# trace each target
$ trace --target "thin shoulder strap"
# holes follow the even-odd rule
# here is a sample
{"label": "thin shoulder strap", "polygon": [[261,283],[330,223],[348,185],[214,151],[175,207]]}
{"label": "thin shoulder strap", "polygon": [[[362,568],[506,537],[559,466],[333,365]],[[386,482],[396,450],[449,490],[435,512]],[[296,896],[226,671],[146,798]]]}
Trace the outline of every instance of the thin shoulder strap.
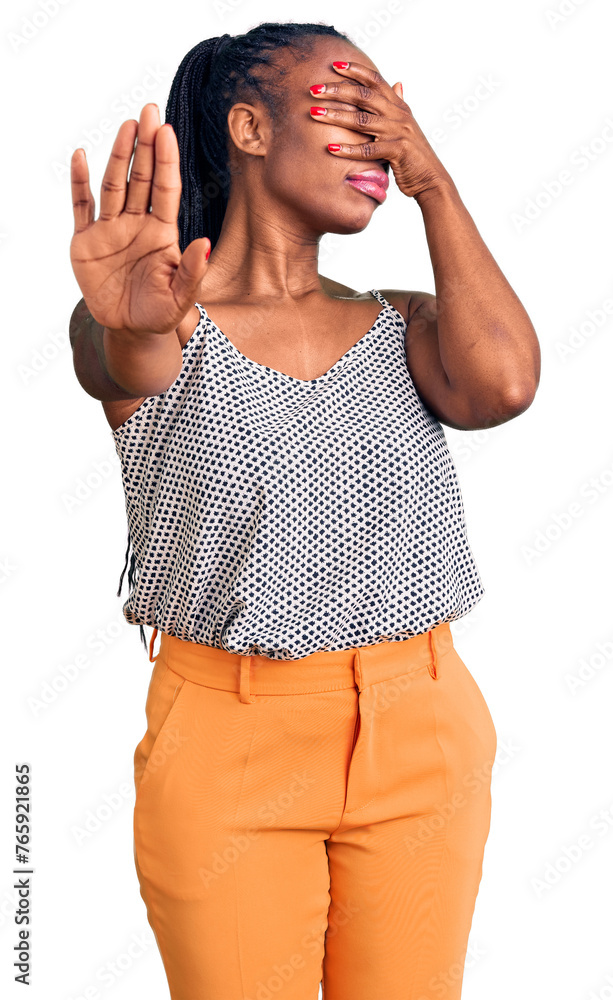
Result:
{"label": "thin shoulder strap", "polygon": [[407,327],[407,322],[397,308],[387,299],[383,295],[378,289],[371,289],[370,292],[379,302],[384,307],[380,314],[382,317],[384,312],[387,320],[384,324],[387,330],[394,331],[393,336],[401,340],[404,345]]}
{"label": "thin shoulder strap", "polygon": [[390,304],[385,298],[379,291],[375,289],[371,289],[370,292],[383,306],[389,306]]}

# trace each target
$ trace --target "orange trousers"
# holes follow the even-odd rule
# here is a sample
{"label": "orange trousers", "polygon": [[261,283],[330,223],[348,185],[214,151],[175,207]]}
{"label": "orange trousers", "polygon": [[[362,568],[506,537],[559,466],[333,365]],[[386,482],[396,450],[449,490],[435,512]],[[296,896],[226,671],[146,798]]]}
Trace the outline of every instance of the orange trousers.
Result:
{"label": "orange trousers", "polygon": [[323,1000],[459,1000],[461,993],[466,951],[490,826],[492,769],[497,747],[497,732],[479,687],[455,649],[448,622],[410,639],[281,661],[240,655],[161,634],[159,653],[153,658],[154,629],[149,650],[153,668],[146,704],[147,731],[135,750],[134,856],[140,888],[174,1000],[317,1000],[321,982]]}

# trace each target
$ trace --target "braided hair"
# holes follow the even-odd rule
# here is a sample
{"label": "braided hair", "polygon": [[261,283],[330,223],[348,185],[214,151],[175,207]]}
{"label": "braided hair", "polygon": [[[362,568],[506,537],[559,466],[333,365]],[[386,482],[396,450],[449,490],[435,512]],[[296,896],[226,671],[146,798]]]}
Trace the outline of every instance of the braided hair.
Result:
{"label": "braided hair", "polygon": [[[314,36],[338,37],[355,44],[349,36],[330,25],[319,23],[262,22],[243,34],[234,36],[227,34],[200,42],[185,55],[172,82],[164,119],[172,126],[178,141],[182,189],[178,219],[180,253],[194,240],[207,236],[213,249],[219,239],[230,191],[229,140],[227,117],[230,108],[239,101],[259,100],[269,113],[275,127],[283,123],[288,98],[282,81],[286,71],[282,66],[273,65],[275,51],[289,49],[296,59],[308,58]],[[133,551],[127,573],[130,593],[135,583],[136,559]],[[130,530],[117,596],[120,595],[131,546]],[[260,65],[275,69],[263,76],[254,75],[253,70]],[[146,637],[141,623],[140,636],[147,651]]]}
{"label": "braided hair", "polygon": [[319,35],[339,37],[351,42],[348,36],[325,24],[263,22],[242,35],[232,36],[228,34],[201,42],[189,51],[181,63],[172,84],[166,108],[166,122],[172,124],[179,146],[182,192],[178,221],[180,249],[182,253],[192,240],[206,236],[214,248],[219,237],[228,200],[230,186],[228,112],[237,101],[252,102],[254,98],[264,105],[275,125],[282,123],[287,104],[287,95],[283,78],[286,71],[280,66],[262,76],[253,72],[257,66],[272,66],[275,51],[290,48],[297,59],[309,57],[311,37]]}

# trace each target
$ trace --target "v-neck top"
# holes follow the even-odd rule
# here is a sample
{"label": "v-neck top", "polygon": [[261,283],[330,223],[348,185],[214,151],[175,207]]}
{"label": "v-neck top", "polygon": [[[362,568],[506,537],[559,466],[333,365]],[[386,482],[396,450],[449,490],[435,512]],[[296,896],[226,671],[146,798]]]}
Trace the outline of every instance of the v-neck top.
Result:
{"label": "v-neck top", "polygon": [[442,425],[420,399],[408,370],[405,349],[406,321],[377,289],[370,292],[383,306],[371,328],[325,374],[303,381],[245,357],[196,302],[201,320],[182,350],[184,364],[174,383],[160,395],[148,397],[117,429],[111,431],[121,466],[134,576],[122,613],[128,623],[153,627],[179,638],[246,655],[264,655],[274,659],[298,659],[318,651],[331,651],[405,639],[467,614],[485,593],[467,536],[461,488]]}

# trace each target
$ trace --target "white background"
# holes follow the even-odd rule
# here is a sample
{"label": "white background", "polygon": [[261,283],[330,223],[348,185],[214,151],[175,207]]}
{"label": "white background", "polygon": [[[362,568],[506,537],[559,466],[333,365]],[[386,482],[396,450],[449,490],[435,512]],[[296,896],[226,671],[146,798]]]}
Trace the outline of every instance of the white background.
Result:
{"label": "white background", "polygon": [[[0,558],[3,607],[2,790],[5,817],[0,844],[0,987],[11,997],[25,994],[13,981],[14,766],[31,763],[33,801],[32,1000],[168,998],[167,983],[140,894],[132,857],[133,753],[146,728],[144,704],[151,667],[135,626],[126,625],[117,591],[126,545],[126,523],[118,461],[103,410],[76,382],[68,336],[69,317],[81,294],[68,259],[73,226],[69,172],[71,151],[84,145],[98,214],[101,180],[118,127],[151,100],[163,110],[178,63],[192,46],[206,37],[242,33],[263,20],[322,21],[350,34],[390,82],[403,81],[404,98],[450,174],[488,247],[530,315],[542,348],[542,379],[534,402],[523,415],[486,432],[445,431],[461,479],[468,534],[487,592],[473,612],[452,626],[458,649],[484,693],[497,728],[500,747],[492,785],[493,813],[464,979],[464,1000],[514,1000],[518,997],[581,1000],[613,996],[611,889],[613,878],[612,697],[613,624],[611,616],[613,453],[611,410],[613,95],[610,52],[613,17],[608,0],[413,2],[336,3],[239,0],[224,5],[180,0],[157,8],[147,1],[19,0],[2,14],[2,207],[0,215],[0,267],[3,280],[4,483]],[[436,291],[421,212],[391,181],[389,197],[360,235],[335,237],[320,271],[359,290],[392,287]],[[562,170],[569,170],[573,182],[548,195]],[[489,97],[478,85],[482,77],[495,82]]]}

